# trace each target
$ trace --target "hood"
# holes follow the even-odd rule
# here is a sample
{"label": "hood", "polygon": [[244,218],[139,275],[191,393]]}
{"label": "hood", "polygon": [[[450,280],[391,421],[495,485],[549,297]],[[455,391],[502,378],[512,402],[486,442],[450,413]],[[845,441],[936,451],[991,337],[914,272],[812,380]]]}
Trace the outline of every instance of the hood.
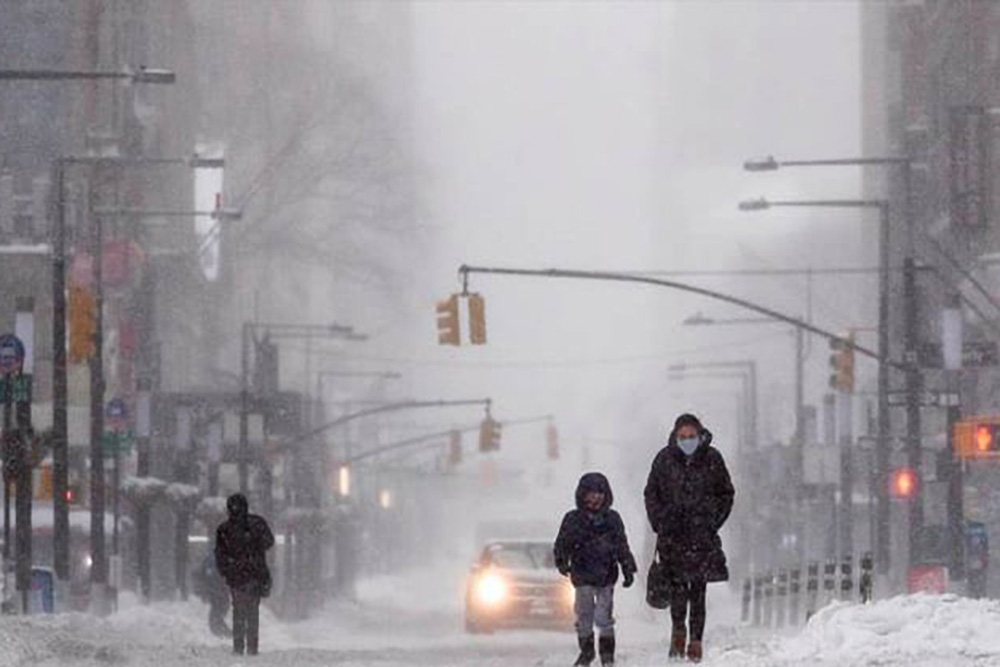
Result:
{"label": "hood", "polygon": [[[706,428],[702,427],[700,432],[701,442],[695,451],[698,452],[703,450],[709,446],[713,440],[713,434]],[[667,447],[678,452],[682,453],[677,443],[676,429],[669,434]]]}
{"label": "hood", "polygon": [[242,519],[247,517],[249,513],[248,502],[246,498],[243,494],[237,493],[230,496],[227,500],[227,511],[231,519]]}
{"label": "hood", "polygon": [[584,509],[584,498],[588,492],[595,491],[604,493],[605,497],[605,505],[600,509],[605,510],[610,508],[613,502],[613,496],[609,481],[602,473],[596,472],[591,472],[583,475],[580,480],[576,492],[576,505],[578,509]]}

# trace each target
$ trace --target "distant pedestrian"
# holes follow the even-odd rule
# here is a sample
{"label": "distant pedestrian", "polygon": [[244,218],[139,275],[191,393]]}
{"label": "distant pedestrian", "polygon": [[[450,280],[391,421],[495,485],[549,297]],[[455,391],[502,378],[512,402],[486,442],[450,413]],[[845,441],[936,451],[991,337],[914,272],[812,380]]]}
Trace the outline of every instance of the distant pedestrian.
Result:
{"label": "distant pedestrian", "polygon": [[575,494],[576,508],[565,515],[554,547],[555,563],[561,574],[570,576],[575,590],[576,628],[580,653],[575,663],[578,667],[590,665],[596,657],[594,629],[595,624],[599,632],[598,649],[602,665],[608,666],[614,664],[615,638],[613,608],[614,587],[621,567],[624,587],[629,588],[634,580],[636,564],[629,547],[623,522],[619,514],[611,509],[613,494],[607,478],[602,473],[592,472],[582,476]]}
{"label": "distant pedestrian", "polygon": [[226,582],[220,573],[216,564],[216,558],[213,550],[209,551],[194,574],[194,589],[196,594],[209,605],[209,611],[208,622],[210,631],[215,635],[221,637],[232,637],[232,632],[226,623],[225,618],[230,608],[230,592]]}
{"label": "distant pedestrian", "polygon": [[266,553],[274,544],[274,537],[266,521],[261,516],[250,514],[246,497],[238,493],[229,497],[227,501],[228,520],[217,528],[215,554],[217,567],[229,586],[232,595],[233,617],[233,641],[234,653],[257,655],[259,643],[259,601],[270,594],[271,578],[266,559]]}
{"label": "distant pedestrian", "polygon": [[702,640],[706,617],[706,583],[728,580],[726,559],[718,532],[729,517],[733,504],[735,492],[721,452],[711,446],[712,435],[693,414],[682,414],[676,421],[666,446],[655,457],[645,490],[645,503],[649,521],[657,536],[657,554],[661,563],[660,572],[669,591],[672,632],[669,656],[699,662],[703,654]]}

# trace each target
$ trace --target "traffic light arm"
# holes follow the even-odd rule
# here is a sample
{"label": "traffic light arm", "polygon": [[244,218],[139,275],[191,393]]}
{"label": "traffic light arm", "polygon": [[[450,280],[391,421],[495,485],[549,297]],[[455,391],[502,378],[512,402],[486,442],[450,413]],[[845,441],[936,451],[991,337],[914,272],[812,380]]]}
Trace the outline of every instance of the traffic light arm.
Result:
{"label": "traffic light arm", "polygon": [[284,451],[309,440],[327,431],[358,419],[377,414],[412,409],[420,409],[480,405],[491,406],[492,399],[452,400],[422,401],[404,401],[386,404],[350,413],[318,427],[300,436],[291,439],[277,446],[274,451]]}
{"label": "traffic light arm", "polygon": [[[477,423],[472,426],[442,431],[406,439],[361,452],[346,460],[345,463],[351,464],[381,455],[411,449],[415,446],[444,438],[453,433],[469,434],[479,432],[481,425]],[[551,421],[552,415],[526,418],[504,421],[502,423],[504,427],[516,426]],[[436,441],[433,445],[440,445]]]}
{"label": "traffic light arm", "polygon": [[[551,269],[521,269],[498,267],[485,267],[462,265],[458,271],[465,284],[472,273],[532,277],[572,279],[584,280],[637,283],[685,291],[734,305],[786,323],[832,341],[837,341],[858,353],[876,360],[880,358],[876,352],[857,344],[845,337],[820,328],[812,324],[758,304],[723,293],[684,283],[652,277],[636,273],[629,273]],[[888,365],[905,370],[905,364],[886,359]]]}

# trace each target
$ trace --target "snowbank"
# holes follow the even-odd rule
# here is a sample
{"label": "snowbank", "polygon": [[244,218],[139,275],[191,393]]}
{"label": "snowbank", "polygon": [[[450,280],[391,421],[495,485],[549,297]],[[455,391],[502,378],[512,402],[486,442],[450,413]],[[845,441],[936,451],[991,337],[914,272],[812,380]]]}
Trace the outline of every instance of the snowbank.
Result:
{"label": "snowbank", "polygon": [[974,600],[953,595],[933,595],[919,594],[892,598],[866,606],[835,602],[819,611],[810,621],[800,636],[784,640],[772,649],[776,657],[797,661],[813,660],[863,662],[870,664],[903,662],[908,658],[924,660],[931,657],[994,658],[1000,663],[1000,602],[988,600]]}

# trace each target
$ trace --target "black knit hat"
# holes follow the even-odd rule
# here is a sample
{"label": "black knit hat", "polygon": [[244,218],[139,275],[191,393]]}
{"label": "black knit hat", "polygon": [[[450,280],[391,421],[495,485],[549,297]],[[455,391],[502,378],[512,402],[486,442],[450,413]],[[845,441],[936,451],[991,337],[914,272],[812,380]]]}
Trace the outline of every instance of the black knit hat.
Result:
{"label": "black knit hat", "polygon": [[684,426],[692,426],[697,429],[699,433],[703,431],[704,427],[700,421],[695,415],[688,413],[683,413],[675,420],[674,429],[674,433]]}

